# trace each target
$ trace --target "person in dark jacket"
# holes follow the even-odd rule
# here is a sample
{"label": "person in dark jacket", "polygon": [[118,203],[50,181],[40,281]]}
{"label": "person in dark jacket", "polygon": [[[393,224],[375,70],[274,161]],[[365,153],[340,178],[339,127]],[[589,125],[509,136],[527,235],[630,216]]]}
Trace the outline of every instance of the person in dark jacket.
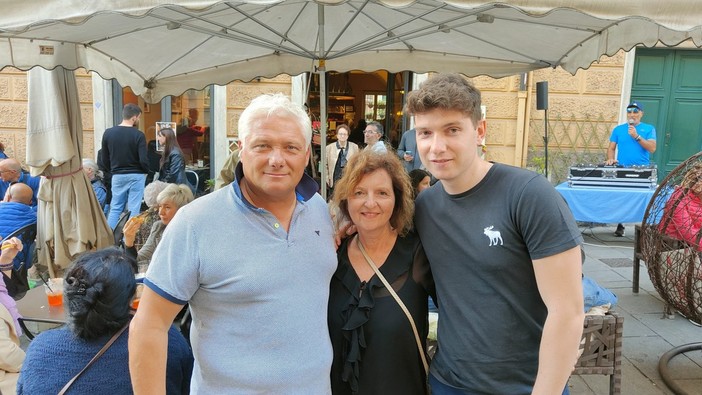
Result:
{"label": "person in dark jacket", "polygon": [[41,176],[32,176],[27,172],[22,169],[20,162],[13,158],[0,160],[0,200],[3,200],[10,186],[15,183],[22,183],[27,185],[32,189],[33,193],[31,204],[35,209],[38,203],[37,197],[41,181]]}
{"label": "person in dark jacket", "polygon": [[[31,204],[33,191],[28,185],[21,183],[15,183],[10,188],[5,201],[0,202],[0,240],[25,226],[37,222],[37,212],[31,208]],[[17,269],[22,255],[20,252],[15,260],[15,269]]]}
{"label": "person in dark jacket", "polygon": [[112,199],[110,203],[110,209],[108,217],[108,223],[112,229],[117,225],[120,215],[126,206],[132,216],[138,215],[141,210],[141,205],[146,177],[149,168],[145,136],[137,127],[142,111],[138,106],[132,103],[124,105],[122,123],[106,130],[102,140],[102,164],[104,168],[109,169],[112,175],[111,184]]}
{"label": "person in dark jacket", "polygon": [[[4,201],[0,203],[0,239],[4,240],[14,232],[22,228],[27,225],[37,222],[37,213],[31,205],[33,193],[32,189],[28,185],[21,183],[14,183],[9,188]],[[7,288],[9,295],[15,298],[21,298],[28,289],[28,283],[26,277],[26,269],[30,266],[31,258],[30,240],[22,240],[25,248],[13,258],[13,265],[11,270],[2,270],[2,280]],[[26,262],[26,267],[22,268],[22,262]]]}
{"label": "person in dark jacket", "polygon": [[102,181],[102,174],[99,169],[97,163],[93,160],[89,158],[83,158],[82,162],[83,170],[86,175],[86,177],[90,180],[92,188],[101,207],[104,211],[105,206],[107,203],[107,189],[105,185]]}
{"label": "person in dark jacket", "polygon": [[187,180],[185,173],[185,161],[183,153],[179,146],[173,129],[167,128],[157,131],[157,138],[161,146],[164,147],[160,163],[159,177],[158,180],[169,183],[181,184],[188,185],[192,189]]}

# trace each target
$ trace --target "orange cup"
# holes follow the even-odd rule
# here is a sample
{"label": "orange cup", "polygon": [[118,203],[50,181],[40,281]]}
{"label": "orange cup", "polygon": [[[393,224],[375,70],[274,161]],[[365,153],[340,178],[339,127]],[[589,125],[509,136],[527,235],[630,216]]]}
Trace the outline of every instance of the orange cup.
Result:
{"label": "orange cup", "polygon": [[45,292],[47,296],[49,306],[61,306],[63,302],[63,278],[54,278],[47,281],[48,285],[44,285]]}
{"label": "orange cup", "polygon": [[136,287],[136,290],[134,298],[132,301],[131,307],[136,310],[138,308],[143,289],[143,284],[139,283]]}

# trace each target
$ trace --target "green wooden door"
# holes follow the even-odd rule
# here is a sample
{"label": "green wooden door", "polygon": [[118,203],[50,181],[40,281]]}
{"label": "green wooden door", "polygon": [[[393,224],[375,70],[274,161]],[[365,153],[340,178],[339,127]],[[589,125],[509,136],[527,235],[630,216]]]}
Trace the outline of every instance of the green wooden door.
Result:
{"label": "green wooden door", "polygon": [[702,51],[690,50],[646,49],[637,49],[632,86],[631,99],[643,102],[645,109],[643,122],[655,125],[657,133],[657,149],[653,156],[653,160],[658,166],[660,180],[683,161],[700,150],[702,146]]}

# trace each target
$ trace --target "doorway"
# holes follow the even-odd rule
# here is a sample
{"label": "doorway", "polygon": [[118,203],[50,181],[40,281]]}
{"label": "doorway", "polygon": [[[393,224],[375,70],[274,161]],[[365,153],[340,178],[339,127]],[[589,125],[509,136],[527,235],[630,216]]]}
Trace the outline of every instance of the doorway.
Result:
{"label": "doorway", "polygon": [[[402,111],[407,86],[411,86],[411,72],[391,73],[382,70],[374,72],[365,72],[355,71],[343,73],[327,72],[327,90],[328,94],[327,111],[327,143],[335,142],[335,135],[336,127],[340,124],[347,124],[353,132],[350,141],[362,144],[362,130],[367,122],[376,121],[382,124],[385,132],[384,137],[385,141],[396,148],[406,123]],[[319,74],[311,74],[309,90],[307,101],[313,122],[313,129],[320,129],[319,121],[320,117]],[[361,141],[353,140],[354,134],[356,138]]]}
{"label": "doorway", "polygon": [[690,156],[700,151],[702,146],[702,72],[702,51],[697,50],[642,48],[637,48],[632,82],[631,99],[639,101],[644,105],[644,115],[643,122],[655,125],[657,136],[657,149],[652,158],[658,167],[659,182],[672,170]]}
{"label": "doorway", "polygon": [[156,136],[156,122],[171,122],[175,124],[175,130],[179,146],[183,152],[186,163],[186,169],[197,173],[200,180],[197,186],[197,191],[202,192],[206,187],[206,180],[212,178],[210,166],[213,139],[212,122],[212,85],[202,90],[189,90],[178,96],[168,96],[158,103],[150,104],[145,102],[128,87],[122,87],[113,79],[114,125],[121,123],[121,114],[123,106],[128,103],[137,104],[142,110],[142,115],[138,127],[145,135],[150,165],[150,171],[147,177],[147,183],[153,179],[154,173],[158,171],[161,154],[157,151]]}

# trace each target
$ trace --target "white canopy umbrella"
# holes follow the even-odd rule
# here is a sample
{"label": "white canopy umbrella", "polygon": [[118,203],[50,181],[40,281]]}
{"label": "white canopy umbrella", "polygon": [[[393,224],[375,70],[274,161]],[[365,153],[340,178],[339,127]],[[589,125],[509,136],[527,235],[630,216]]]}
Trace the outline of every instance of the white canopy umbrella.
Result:
{"label": "white canopy umbrella", "polygon": [[[150,102],[156,102],[167,95],[178,95],[188,89],[201,89],[210,84],[225,84],[234,80],[248,81],[257,77],[271,77],[283,73],[294,75],[317,68],[322,74],[326,71],[374,70],[429,72],[460,72],[467,76],[486,75],[501,77],[541,68],[561,66],[571,73],[588,66],[604,54],[611,55],[639,44],[650,46],[660,43],[673,46],[689,39],[697,47],[702,46],[702,21],[697,0],[642,1],[638,0],[518,0],[489,2],[465,0],[442,1],[428,0],[261,0],[239,1],[195,0],[50,0],[24,0],[3,3],[0,7],[0,67],[12,66],[25,70],[37,65],[50,69],[58,65],[71,69],[82,67],[98,73],[104,78],[114,78]],[[322,128],[326,126],[326,100],[321,100]],[[319,94],[325,98],[324,77]],[[322,129],[322,145],[326,144],[326,132]]]}
{"label": "white canopy umbrella", "polygon": [[82,67],[97,72],[105,79],[115,78],[149,102],[157,102],[166,95],[178,95],[190,88],[201,89],[210,84],[225,84],[237,79],[247,81],[257,77],[270,77],[283,73],[294,75],[311,70],[315,61],[324,60],[327,71],[376,70],[426,72],[430,71],[459,72],[469,76],[484,75],[500,77],[540,68],[561,66],[571,73],[588,66],[604,54],[612,55],[622,48],[627,50],[638,44],[652,46],[658,42],[673,46],[690,38],[697,47],[702,46],[702,17],[697,0],[640,1],[580,0],[445,1],[423,0],[262,0],[240,1],[190,0],[94,0],[23,0],[3,3],[0,7],[0,67],[12,66],[25,70],[37,65],[50,69],[58,65],[71,69]]}
{"label": "white canopy umbrella", "polygon": [[51,277],[59,277],[75,256],[82,252],[106,247],[113,244],[112,234],[88,179],[82,170],[82,131],[80,108],[74,72],[59,67],[52,71],[37,68],[30,71],[28,76],[29,106],[27,121],[27,162],[33,175],[42,175],[47,178],[42,181],[38,196],[37,250],[39,262],[48,266]]}

